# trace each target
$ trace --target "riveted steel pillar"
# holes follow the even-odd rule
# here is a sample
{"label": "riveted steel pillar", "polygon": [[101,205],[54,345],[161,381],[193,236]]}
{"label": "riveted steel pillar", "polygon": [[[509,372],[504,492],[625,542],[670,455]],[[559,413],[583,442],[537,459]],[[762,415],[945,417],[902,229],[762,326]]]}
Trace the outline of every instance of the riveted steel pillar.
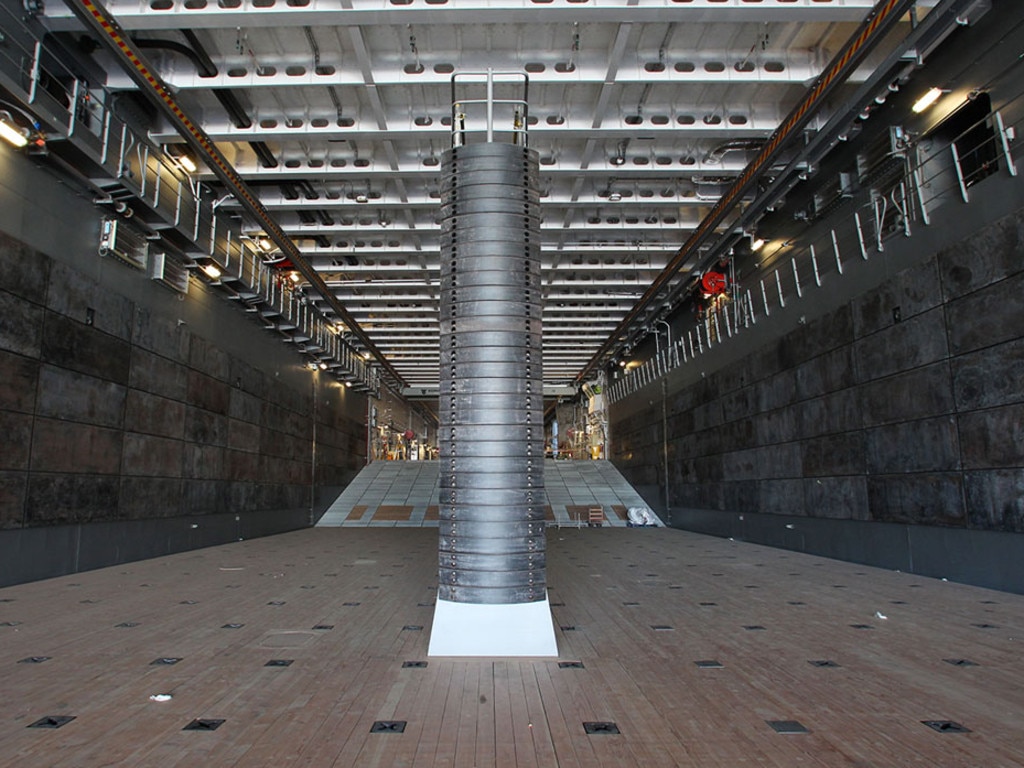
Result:
{"label": "riveted steel pillar", "polygon": [[[438,602],[430,652],[434,655],[556,655],[546,592],[543,397],[542,377],[538,175],[536,152],[515,144],[479,143],[453,148],[444,155],[442,169],[440,445],[440,509]],[[529,634],[521,644],[505,636],[453,644],[440,637],[446,622],[464,636],[474,634],[480,623],[506,625],[501,635]],[[468,619],[448,623],[448,612]]]}

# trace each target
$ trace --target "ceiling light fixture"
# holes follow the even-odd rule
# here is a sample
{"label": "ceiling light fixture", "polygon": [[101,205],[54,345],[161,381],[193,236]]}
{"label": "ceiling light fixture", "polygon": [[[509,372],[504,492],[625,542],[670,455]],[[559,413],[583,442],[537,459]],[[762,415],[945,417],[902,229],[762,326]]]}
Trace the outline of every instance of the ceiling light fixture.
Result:
{"label": "ceiling light fixture", "polygon": [[751,247],[751,251],[755,252],[764,246],[766,241],[761,238],[752,238]]}
{"label": "ceiling light fixture", "polygon": [[942,95],[943,91],[936,87],[932,87],[912,105],[912,111],[919,114],[923,112],[935,103]]}
{"label": "ceiling light fixture", "polygon": [[198,168],[192,157],[186,154],[182,154],[177,159],[179,164],[186,172],[191,173],[197,172]]}
{"label": "ceiling light fixture", "polygon": [[209,277],[214,280],[220,279],[222,273],[220,269],[216,266],[212,264],[208,264],[201,267],[202,271]]}

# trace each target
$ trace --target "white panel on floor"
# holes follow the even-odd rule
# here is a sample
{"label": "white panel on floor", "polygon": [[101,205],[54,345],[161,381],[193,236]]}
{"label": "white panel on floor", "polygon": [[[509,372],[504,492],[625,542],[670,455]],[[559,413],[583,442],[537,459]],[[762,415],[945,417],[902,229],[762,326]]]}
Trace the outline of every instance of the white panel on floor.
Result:
{"label": "white panel on floor", "polygon": [[499,657],[556,657],[558,654],[550,608],[546,598],[542,601],[519,604],[498,605],[459,603],[437,600],[427,656],[466,657],[476,656]]}

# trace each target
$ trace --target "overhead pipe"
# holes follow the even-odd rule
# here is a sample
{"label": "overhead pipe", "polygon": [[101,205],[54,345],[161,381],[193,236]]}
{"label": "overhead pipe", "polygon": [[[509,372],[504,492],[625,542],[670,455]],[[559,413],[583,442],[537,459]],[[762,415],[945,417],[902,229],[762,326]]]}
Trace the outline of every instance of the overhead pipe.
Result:
{"label": "overhead pipe", "polygon": [[870,51],[883,39],[904,14],[915,5],[916,0],[885,0],[876,6],[861,25],[858,31],[840,51],[747,167],[694,231],[583,369],[576,377],[576,382],[581,384],[619,342],[619,337],[625,334],[677,274],[686,262],[699,253],[699,248],[714,236],[717,227],[732,213],[744,195],[758,182],[758,175],[773,163],[808,124],[821,104],[850,77]]}
{"label": "overhead pipe", "polygon": [[337,299],[317,271],[306,259],[245,181],[227,160],[206,132],[186,115],[176,101],[173,92],[162,80],[99,0],[67,0],[67,4],[79,19],[99,35],[141,90],[174,125],[190,147],[198,154],[244,209],[264,230],[269,238],[337,315],[400,387],[408,385],[349,312]]}
{"label": "overhead pipe", "polygon": [[[206,52],[198,38],[192,30],[185,29],[180,31],[188,42],[188,46],[172,40],[146,38],[135,40],[135,44],[140,48],[169,50],[184,56],[192,62],[201,77],[215,77],[219,74],[216,65]],[[211,92],[226,111],[235,128],[249,129],[253,123],[245,109],[231,89],[211,89]],[[277,160],[265,142],[259,141],[248,142],[264,168],[272,168],[278,165]]]}

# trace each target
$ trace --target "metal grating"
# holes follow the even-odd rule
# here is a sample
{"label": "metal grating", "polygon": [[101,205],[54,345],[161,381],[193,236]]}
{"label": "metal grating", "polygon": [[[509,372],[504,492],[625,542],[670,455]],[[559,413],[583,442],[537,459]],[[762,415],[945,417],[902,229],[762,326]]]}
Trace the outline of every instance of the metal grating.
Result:
{"label": "metal grating", "polygon": [[765,722],[776,732],[782,734],[804,734],[811,732],[799,722],[794,720],[779,720],[777,721],[769,720]]}
{"label": "metal grating", "polygon": [[370,733],[403,733],[407,725],[407,721],[375,721],[370,729]]}
{"label": "metal grating", "polygon": [[921,722],[925,725],[940,733],[970,733],[971,730],[956,722],[947,720],[927,720]]}
{"label": "metal grating", "polygon": [[620,730],[615,722],[605,721],[582,722],[586,734],[595,735],[611,735],[620,734]]}
{"label": "metal grating", "polygon": [[718,660],[698,660],[693,663],[700,669],[723,669],[724,665]]}

